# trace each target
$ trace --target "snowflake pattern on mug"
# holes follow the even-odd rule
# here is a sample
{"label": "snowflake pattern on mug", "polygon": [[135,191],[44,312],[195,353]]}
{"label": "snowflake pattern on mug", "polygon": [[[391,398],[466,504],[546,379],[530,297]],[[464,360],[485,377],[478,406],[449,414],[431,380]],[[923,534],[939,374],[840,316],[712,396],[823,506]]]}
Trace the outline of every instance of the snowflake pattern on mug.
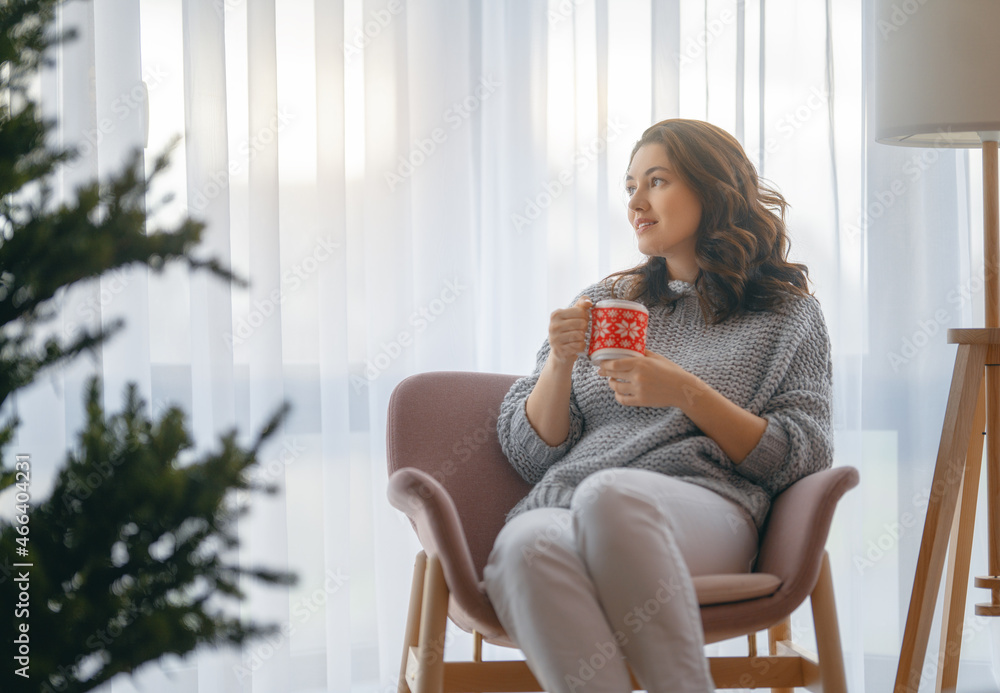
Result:
{"label": "snowflake pattern on mug", "polygon": [[603,341],[610,337],[614,326],[609,322],[605,321],[601,321],[596,323],[594,327],[594,339]]}
{"label": "snowflake pattern on mug", "polygon": [[594,327],[589,353],[592,354],[598,350],[609,348],[622,348],[642,353],[645,342],[646,330],[648,322],[648,315],[641,311],[624,308],[594,308]]}
{"label": "snowflake pattern on mug", "polygon": [[618,334],[624,339],[630,340],[634,342],[639,336],[641,329],[637,320],[629,320],[626,318],[620,321],[616,326]]}

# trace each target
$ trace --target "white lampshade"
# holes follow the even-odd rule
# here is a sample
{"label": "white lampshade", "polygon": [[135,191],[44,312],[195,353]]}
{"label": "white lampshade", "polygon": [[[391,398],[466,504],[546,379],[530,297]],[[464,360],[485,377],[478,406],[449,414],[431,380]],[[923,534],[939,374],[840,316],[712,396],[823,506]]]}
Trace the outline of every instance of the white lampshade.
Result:
{"label": "white lampshade", "polygon": [[996,140],[1000,134],[1000,0],[877,0],[874,38],[875,78],[872,89],[875,106],[875,138],[880,143],[924,147],[981,147],[981,140]]}

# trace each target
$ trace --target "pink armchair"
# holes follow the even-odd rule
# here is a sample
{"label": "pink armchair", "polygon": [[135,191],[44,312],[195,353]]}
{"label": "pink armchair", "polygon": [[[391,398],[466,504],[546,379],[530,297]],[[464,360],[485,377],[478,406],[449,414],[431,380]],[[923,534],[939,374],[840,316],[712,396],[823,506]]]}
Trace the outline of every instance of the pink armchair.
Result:
{"label": "pink armchair", "polygon": [[[482,571],[507,512],[531,487],[510,467],[495,436],[499,404],[518,376],[467,372],[435,372],[410,376],[397,386],[390,399],[387,422],[388,494],[391,504],[408,516],[424,549],[416,556],[399,681],[399,693],[439,693],[443,691],[542,691],[524,661],[481,661],[481,641],[518,648],[501,626],[482,586]],[[840,467],[813,474],[794,484],[775,499],[762,538],[756,573],[694,577],[707,643],[750,635],[748,657],[710,657],[711,672],[718,688],[772,687],[776,692],[801,687],[833,693],[845,693],[846,686],[831,576],[825,545],[836,504],[858,481],[857,469]],[[807,598],[811,600],[818,652],[816,656],[790,641],[790,615]],[[476,636],[472,662],[443,661],[446,620],[449,616],[457,626]],[[770,655],[756,655],[756,632],[769,630]]]}

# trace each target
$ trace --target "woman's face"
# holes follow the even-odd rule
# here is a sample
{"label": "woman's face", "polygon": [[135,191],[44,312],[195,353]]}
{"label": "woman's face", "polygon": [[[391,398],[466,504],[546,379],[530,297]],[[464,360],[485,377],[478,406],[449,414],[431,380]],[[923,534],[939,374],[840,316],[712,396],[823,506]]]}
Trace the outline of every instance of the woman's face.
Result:
{"label": "woman's face", "polygon": [[637,236],[639,251],[648,256],[659,256],[665,259],[672,278],[693,282],[698,272],[695,254],[696,234],[702,214],[702,206],[694,190],[675,173],[663,145],[651,143],[641,147],[636,153],[630,165],[626,179],[626,189],[629,196],[628,218]]}

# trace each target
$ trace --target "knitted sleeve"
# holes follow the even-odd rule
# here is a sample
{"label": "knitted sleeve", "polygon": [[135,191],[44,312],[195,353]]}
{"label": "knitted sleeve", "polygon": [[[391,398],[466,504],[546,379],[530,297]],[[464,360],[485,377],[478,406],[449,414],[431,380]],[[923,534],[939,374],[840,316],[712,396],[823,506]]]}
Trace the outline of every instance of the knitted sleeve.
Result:
{"label": "knitted sleeve", "polygon": [[520,379],[514,383],[501,404],[497,427],[498,437],[503,451],[514,468],[528,483],[536,484],[549,468],[569,451],[583,434],[583,417],[572,390],[570,397],[570,429],[566,440],[558,446],[549,446],[537,433],[527,418],[526,402],[536,383],[550,351],[550,346],[547,338],[537,354],[536,366],[532,375]]}
{"label": "knitted sleeve", "polygon": [[773,393],[759,413],[769,423],[759,443],[743,461],[733,467],[737,472],[767,491],[772,497],[803,477],[831,466],[833,457],[832,424],[832,373],[829,338],[821,310],[814,298],[803,302],[805,308],[801,320],[791,320],[788,328],[790,333],[789,348],[781,363],[787,367]]}
{"label": "knitted sleeve", "polygon": [[[536,364],[532,374],[515,382],[501,404],[497,427],[498,437],[503,451],[514,468],[528,483],[536,484],[550,467],[564,456],[583,435],[584,418],[576,399],[575,389],[571,390],[570,401],[570,429],[566,440],[556,447],[549,446],[537,433],[528,420],[526,412],[526,402],[536,384],[550,352],[550,346],[547,337],[536,355]],[[609,295],[609,289],[599,283],[589,286],[575,296],[568,306],[574,305],[579,298],[586,294],[595,302]]]}

